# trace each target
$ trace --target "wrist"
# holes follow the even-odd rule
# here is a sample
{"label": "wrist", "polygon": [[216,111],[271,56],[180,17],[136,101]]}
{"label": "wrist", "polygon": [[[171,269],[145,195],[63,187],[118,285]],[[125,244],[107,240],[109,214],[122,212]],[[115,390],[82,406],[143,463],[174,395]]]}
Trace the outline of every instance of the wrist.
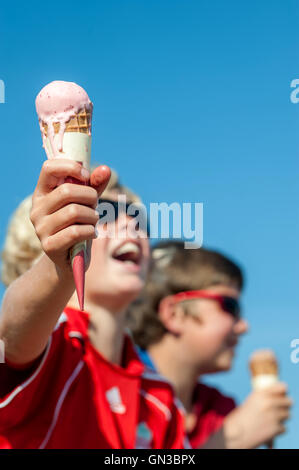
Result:
{"label": "wrist", "polygon": [[50,284],[56,284],[63,285],[65,289],[75,288],[74,283],[72,268],[70,263],[66,263],[62,266],[58,265],[52,261],[45,253],[41,258],[39,262],[41,266],[42,271],[48,273],[48,280]]}
{"label": "wrist", "polygon": [[227,450],[228,449],[244,449],[249,448],[246,442],[246,434],[245,429],[243,424],[242,426],[242,419],[239,419],[239,410],[237,409],[232,412],[225,418],[223,426],[223,431]]}
{"label": "wrist", "polygon": [[63,282],[65,283],[74,285],[73,271],[72,270],[71,263],[69,263],[64,266],[59,266],[53,263],[55,267],[56,274],[59,281],[59,282]]}

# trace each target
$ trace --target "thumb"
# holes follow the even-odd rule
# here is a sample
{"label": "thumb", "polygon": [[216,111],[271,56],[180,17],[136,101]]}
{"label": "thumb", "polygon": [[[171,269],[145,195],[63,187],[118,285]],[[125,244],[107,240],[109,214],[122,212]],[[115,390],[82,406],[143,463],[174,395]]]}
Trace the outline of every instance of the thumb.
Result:
{"label": "thumb", "polygon": [[110,179],[111,175],[111,171],[109,167],[105,165],[100,165],[102,166],[97,167],[92,173],[90,177],[90,185],[97,190],[99,196],[102,194],[106,187]]}

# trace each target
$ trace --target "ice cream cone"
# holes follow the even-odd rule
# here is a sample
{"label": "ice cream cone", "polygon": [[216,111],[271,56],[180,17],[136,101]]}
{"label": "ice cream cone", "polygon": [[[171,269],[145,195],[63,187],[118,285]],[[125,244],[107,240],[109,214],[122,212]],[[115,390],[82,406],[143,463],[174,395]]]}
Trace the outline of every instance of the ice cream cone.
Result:
{"label": "ice cream cone", "polygon": [[251,373],[251,380],[253,389],[263,389],[275,383],[279,380],[278,373],[278,365],[277,360],[274,354],[271,350],[259,350],[252,354],[249,365]]}
{"label": "ice cream cone", "polygon": [[[49,159],[58,158],[69,158],[82,164],[88,171],[90,167],[91,133],[91,126],[93,106],[85,90],[76,84],[71,82],[55,81],[45,86],[38,95],[36,101],[36,107],[39,118],[40,127],[42,135],[44,148]],[[70,251],[70,256],[78,298],[80,309],[84,310],[84,287],[86,252],[86,242],[82,242],[75,245]],[[64,181],[79,184],[80,182],[72,178],[68,178]]]}
{"label": "ice cream cone", "polygon": [[45,150],[49,159],[54,158],[70,158],[82,163],[85,168],[89,169],[90,163],[91,131],[92,108],[88,111],[85,107],[67,121],[64,128],[60,122],[54,122],[50,125],[53,129],[49,128],[48,124],[42,121],[41,125]]}
{"label": "ice cream cone", "polygon": [[[249,362],[249,366],[251,373],[251,382],[253,390],[261,390],[267,388],[272,385],[279,381],[279,376],[278,363],[275,354],[270,350],[258,350],[252,354]],[[268,448],[274,448],[274,440],[272,439],[266,443]]]}
{"label": "ice cream cone", "polygon": [[[70,119],[65,125],[64,134],[60,135],[61,124],[58,122],[53,122],[54,135],[50,138],[51,133],[46,123],[42,122],[42,126],[44,130],[44,145],[47,153],[51,158],[55,157],[53,153],[59,151],[61,157],[68,158],[70,156],[89,170],[90,164],[91,125],[92,115],[92,109],[88,110],[83,108]],[[70,250],[70,257],[79,305],[81,310],[84,310],[85,271],[86,250],[87,250],[86,242],[84,241],[75,245]],[[79,181],[72,178],[67,178],[65,182],[81,184]]]}
{"label": "ice cream cone", "polygon": [[[91,130],[92,110],[88,110],[84,108],[78,111],[80,112],[74,114],[65,125],[64,132],[78,132],[90,135],[91,134]],[[60,122],[53,122],[52,124],[55,134],[58,134],[60,130],[60,126],[61,126]],[[42,121],[41,124],[44,130],[46,138],[48,136],[48,124]]]}

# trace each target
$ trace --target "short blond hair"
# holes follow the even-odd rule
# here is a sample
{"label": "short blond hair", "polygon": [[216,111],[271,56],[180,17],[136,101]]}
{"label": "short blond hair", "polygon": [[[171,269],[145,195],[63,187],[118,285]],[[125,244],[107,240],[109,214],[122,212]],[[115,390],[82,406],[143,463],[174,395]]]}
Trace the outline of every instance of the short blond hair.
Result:
{"label": "short blond hair", "polygon": [[3,283],[7,286],[24,273],[26,272],[43,253],[41,244],[35,232],[35,230],[30,220],[30,213],[32,205],[32,194],[23,200],[13,214],[9,224],[2,254],[2,259],[1,278]]}
{"label": "short blond hair", "polygon": [[[16,279],[30,269],[43,253],[42,247],[30,219],[30,214],[32,206],[32,195],[25,198],[16,209],[12,216],[8,226],[7,233],[2,254],[1,278],[4,285],[8,286]],[[124,194],[129,202],[140,202],[140,198],[128,188],[120,183],[117,172],[112,170],[110,180],[102,196],[108,198],[114,194]],[[91,168],[92,171],[98,165],[94,165]]]}
{"label": "short blond hair", "polygon": [[[119,180],[117,172],[113,169],[111,169],[111,177],[107,186],[101,196],[101,197],[110,199],[109,198],[109,196],[115,194],[120,194],[125,195],[128,202],[131,203],[137,203],[141,202],[141,200],[139,196],[126,186],[122,185],[120,181]],[[92,165],[91,170],[95,169],[98,165]]]}

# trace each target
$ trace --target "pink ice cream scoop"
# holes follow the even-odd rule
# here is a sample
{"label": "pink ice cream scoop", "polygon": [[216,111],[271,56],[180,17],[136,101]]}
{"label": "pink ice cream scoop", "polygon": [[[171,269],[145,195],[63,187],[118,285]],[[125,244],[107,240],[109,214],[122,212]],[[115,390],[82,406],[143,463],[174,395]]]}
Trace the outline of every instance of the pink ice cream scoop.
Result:
{"label": "pink ice cream scoop", "polygon": [[[43,144],[48,158],[69,158],[82,164],[85,168],[89,169],[90,163],[91,133],[91,123],[93,106],[85,90],[74,82],[54,81],[44,87],[39,93],[36,98],[36,108],[43,140]],[[75,245],[70,251],[70,255],[78,299],[81,310],[84,309],[85,260],[86,258],[86,242],[82,242]],[[65,182],[82,183],[72,178],[67,178]]]}
{"label": "pink ice cream scoop", "polygon": [[[65,132],[76,132],[76,127],[71,125],[77,120],[77,131],[81,133],[85,133],[90,136],[91,134],[91,119],[93,106],[85,90],[74,82],[54,81],[44,87],[37,96],[36,101],[36,110],[38,115],[43,141],[48,158],[61,157],[60,153],[63,151],[63,138]],[[47,136],[50,142],[50,150],[46,144]],[[84,121],[84,110],[87,118]],[[77,117],[83,114],[82,120]]]}

